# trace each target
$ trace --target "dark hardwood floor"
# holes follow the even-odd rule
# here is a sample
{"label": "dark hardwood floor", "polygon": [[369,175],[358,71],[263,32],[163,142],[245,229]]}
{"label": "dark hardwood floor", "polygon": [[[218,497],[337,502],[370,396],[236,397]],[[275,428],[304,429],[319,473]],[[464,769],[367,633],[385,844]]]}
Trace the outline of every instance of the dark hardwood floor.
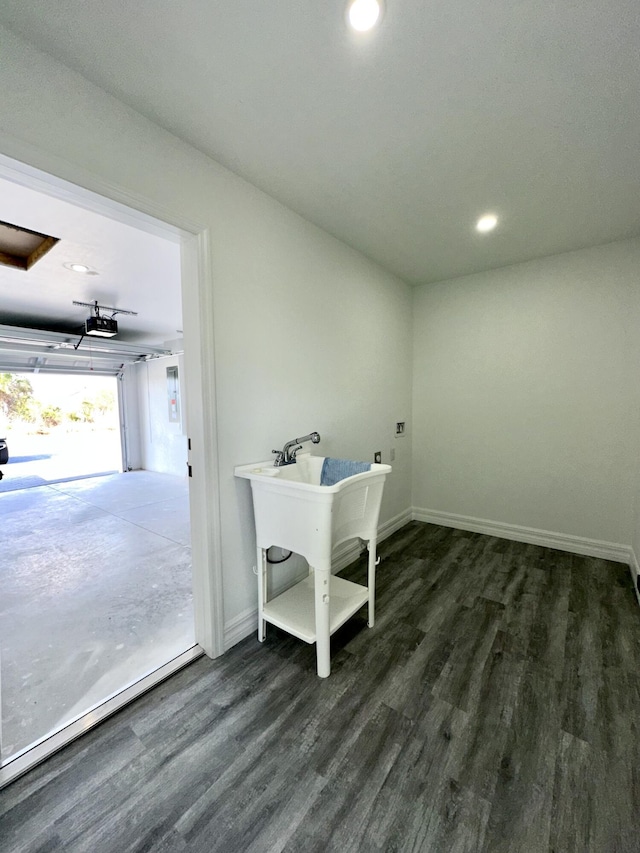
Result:
{"label": "dark hardwood floor", "polygon": [[[251,636],[217,661],[201,659],[0,793],[0,851],[104,851],[211,852],[430,851],[437,853],[638,853],[640,847],[640,615],[627,566],[436,526],[412,523],[380,545],[376,627],[370,630],[359,614],[332,638],[332,675],[324,681],[315,677],[315,649],[270,628],[264,647]],[[365,578],[364,558],[342,574],[355,580]]]}

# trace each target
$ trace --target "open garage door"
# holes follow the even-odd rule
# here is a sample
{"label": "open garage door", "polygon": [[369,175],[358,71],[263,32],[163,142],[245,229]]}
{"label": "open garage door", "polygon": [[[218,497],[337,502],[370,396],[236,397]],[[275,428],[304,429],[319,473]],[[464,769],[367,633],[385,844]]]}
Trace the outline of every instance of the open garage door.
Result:
{"label": "open garage door", "polygon": [[5,459],[0,459],[0,493],[62,483],[69,480],[122,472],[123,459],[118,398],[118,381],[117,377],[44,372],[35,374],[0,372],[0,405],[9,418],[0,415],[0,432],[5,444]]}
{"label": "open garage door", "polygon": [[[136,365],[166,354],[166,350],[147,346],[139,347],[112,341],[0,325],[0,376],[4,386],[4,419],[0,426],[0,437],[7,440],[9,460],[0,470],[5,475],[0,482],[0,492],[129,469],[127,420],[131,407],[126,405],[121,382],[127,370],[134,371]],[[10,412],[7,407],[10,395],[16,397],[12,404],[22,409]]]}
{"label": "open garage door", "polygon": [[170,350],[144,344],[140,345],[93,337],[0,325],[0,372],[59,372],[118,376],[126,365],[144,361],[148,358],[168,355]]}

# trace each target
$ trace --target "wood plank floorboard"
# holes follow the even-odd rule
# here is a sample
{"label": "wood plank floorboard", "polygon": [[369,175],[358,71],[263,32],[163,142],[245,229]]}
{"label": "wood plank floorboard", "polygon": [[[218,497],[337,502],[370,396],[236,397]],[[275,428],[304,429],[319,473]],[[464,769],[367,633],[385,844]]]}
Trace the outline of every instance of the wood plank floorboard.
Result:
{"label": "wood plank floorboard", "polygon": [[[271,627],[264,645],[251,636],[217,660],[200,659],[0,792],[0,853],[326,853],[640,853],[640,616],[628,567],[610,562],[413,521],[380,545],[375,628],[367,628],[364,609],[332,637],[332,674],[327,680],[315,677],[315,649]],[[352,581],[366,581],[365,556],[341,573]]]}

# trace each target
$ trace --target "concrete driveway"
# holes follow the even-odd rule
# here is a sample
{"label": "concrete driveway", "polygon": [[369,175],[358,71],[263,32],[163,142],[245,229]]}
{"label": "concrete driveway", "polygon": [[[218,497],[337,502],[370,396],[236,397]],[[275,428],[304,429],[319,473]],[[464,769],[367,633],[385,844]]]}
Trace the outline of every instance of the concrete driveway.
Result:
{"label": "concrete driveway", "polygon": [[121,471],[120,437],[118,430],[79,428],[75,432],[67,432],[55,429],[46,434],[30,434],[23,430],[11,430],[7,436],[10,455],[9,463],[1,468],[3,478],[0,482],[0,493],[101,474]]}

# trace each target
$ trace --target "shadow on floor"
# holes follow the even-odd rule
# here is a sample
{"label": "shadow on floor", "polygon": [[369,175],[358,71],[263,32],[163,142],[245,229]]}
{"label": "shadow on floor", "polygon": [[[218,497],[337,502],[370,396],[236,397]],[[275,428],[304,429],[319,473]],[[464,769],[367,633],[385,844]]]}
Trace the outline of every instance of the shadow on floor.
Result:
{"label": "shadow on floor", "polygon": [[33,454],[35,455],[19,456],[12,456],[7,463],[8,465],[17,464],[34,461],[39,461],[53,458],[52,457],[52,454]]}
{"label": "shadow on floor", "polygon": [[44,485],[52,485],[97,477],[102,477],[117,474],[117,471],[112,470],[110,471],[98,472],[90,474],[73,476],[61,478],[46,479],[36,475],[28,475],[16,477],[12,477],[10,472],[3,471],[4,476],[0,483],[0,493],[14,491],[36,487]]}

